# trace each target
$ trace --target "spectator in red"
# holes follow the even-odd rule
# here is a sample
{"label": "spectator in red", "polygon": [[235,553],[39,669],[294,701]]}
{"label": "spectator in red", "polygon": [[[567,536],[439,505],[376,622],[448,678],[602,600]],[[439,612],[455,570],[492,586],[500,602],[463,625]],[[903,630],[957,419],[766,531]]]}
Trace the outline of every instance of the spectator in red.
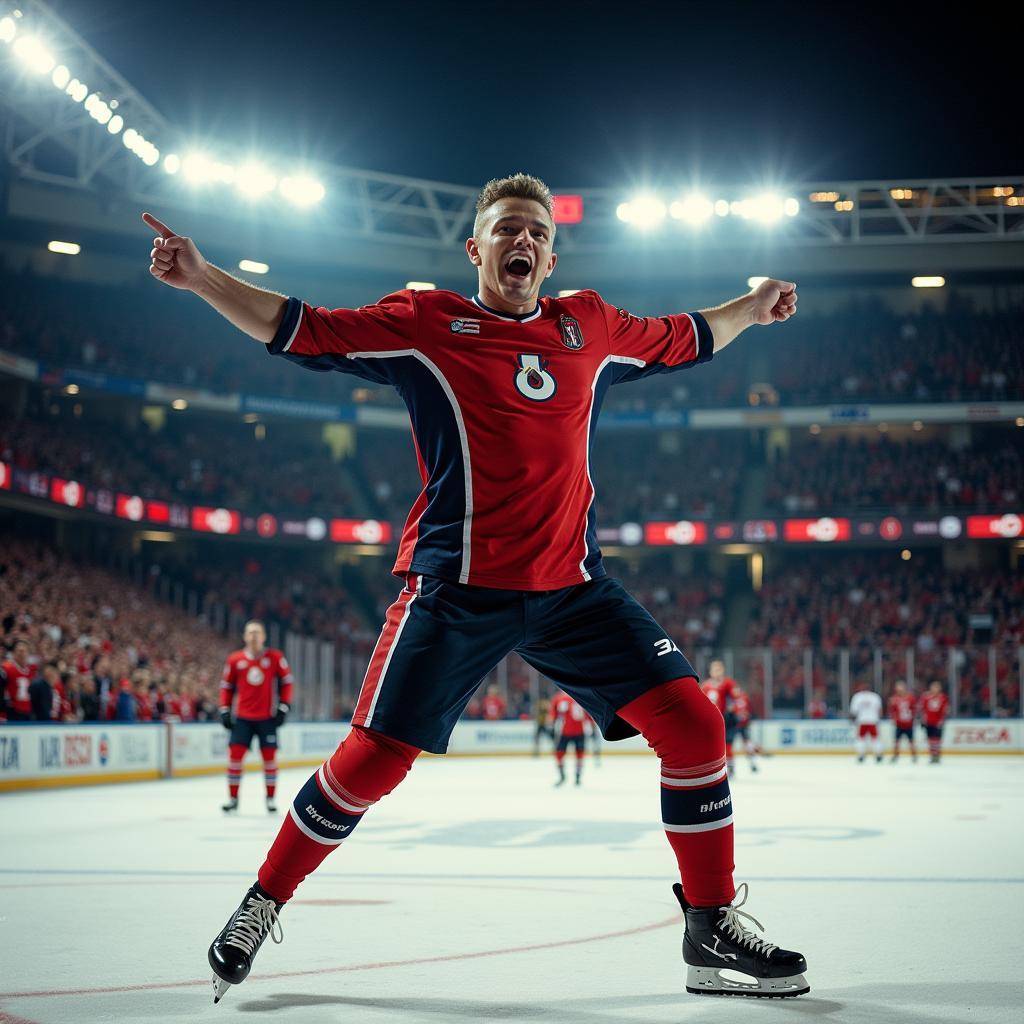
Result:
{"label": "spectator in red", "polygon": [[11,658],[0,665],[0,673],[6,704],[6,718],[10,722],[31,720],[34,712],[28,691],[36,673],[36,666],[30,662],[30,649],[26,640],[18,640],[14,646]]}
{"label": "spectator in red", "polygon": [[488,686],[486,694],[482,701],[482,717],[486,720],[492,721],[505,719],[507,715],[507,703],[500,693],[499,688],[495,683]]}

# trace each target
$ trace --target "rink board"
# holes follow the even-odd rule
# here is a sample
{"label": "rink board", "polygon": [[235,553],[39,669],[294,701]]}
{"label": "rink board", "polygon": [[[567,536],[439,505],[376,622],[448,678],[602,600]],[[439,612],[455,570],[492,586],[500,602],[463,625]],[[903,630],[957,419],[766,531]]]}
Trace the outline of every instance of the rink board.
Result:
{"label": "rink board", "polygon": [[[0,725],[0,791],[39,787],[133,781],[218,773],[226,769],[228,732],[218,723],[161,723],[132,725],[83,723]],[[856,727],[844,720],[775,720],[752,723],[752,738],[765,752],[777,754],[851,754]],[[449,749],[449,756],[529,756],[533,751],[535,724],[527,721],[488,722],[464,721],[457,724]],[[1024,722],[1020,719],[962,719],[946,723],[942,746],[945,754],[1024,754]],[[278,763],[283,768],[316,765],[332,753],[349,729],[348,722],[292,722],[280,729]],[[648,753],[647,745],[640,736],[601,746],[602,755]],[[879,734],[885,751],[891,750],[894,737],[893,723],[882,721]],[[255,752],[246,759],[249,771],[261,769],[260,757]],[[920,750],[927,747],[922,728],[914,733]]]}

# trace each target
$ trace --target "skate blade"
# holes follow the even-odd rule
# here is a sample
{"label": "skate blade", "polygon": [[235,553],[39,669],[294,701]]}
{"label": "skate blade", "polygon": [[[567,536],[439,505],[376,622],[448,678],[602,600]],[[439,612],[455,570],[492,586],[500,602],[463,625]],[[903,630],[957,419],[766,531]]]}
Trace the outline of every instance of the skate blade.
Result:
{"label": "skate blade", "polygon": [[781,998],[799,996],[809,992],[810,988],[803,974],[777,978],[759,978],[734,970],[688,966],[686,991],[692,994],[722,996],[738,996],[768,998]]}
{"label": "skate blade", "polygon": [[214,974],[212,980],[214,995],[214,1004],[216,1005],[232,986],[232,984],[219,977],[218,975]]}

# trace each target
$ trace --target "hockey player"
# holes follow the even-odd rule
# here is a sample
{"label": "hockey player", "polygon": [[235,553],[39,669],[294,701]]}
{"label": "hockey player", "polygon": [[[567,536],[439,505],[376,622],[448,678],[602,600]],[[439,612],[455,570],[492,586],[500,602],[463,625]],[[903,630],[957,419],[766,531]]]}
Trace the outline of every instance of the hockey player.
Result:
{"label": "hockey player", "polygon": [[714,659],[709,666],[709,678],[701,684],[701,689],[722,715],[725,723],[726,753],[727,774],[731,777],[734,773],[734,744],[736,732],[736,719],[733,708],[732,696],[737,685],[735,680],[725,675],[725,664],[721,659]]}
{"label": "hockey player", "polygon": [[930,756],[929,763],[936,764],[940,762],[941,754],[941,745],[943,726],[948,714],[949,704],[947,697],[940,682],[936,680],[931,682],[929,689],[920,699],[920,714],[927,736]]}
{"label": "hockey player", "polygon": [[894,686],[894,690],[888,702],[888,713],[895,726],[895,736],[893,753],[891,763],[896,763],[899,756],[901,739],[905,737],[908,742],[913,762],[917,763],[917,755],[913,732],[915,718],[916,702],[913,694],[909,692],[903,680],[898,680]]}
{"label": "hockey player", "polygon": [[[222,723],[230,732],[227,776],[230,800],[221,808],[227,814],[238,810],[238,796],[245,756],[254,737],[258,738],[264,769],[267,812],[276,813],[277,749],[277,731],[284,723],[292,701],[293,679],[286,659],[281,651],[265,647],[266,633],[262,622],[252,620],[244,626],[244,648],[230,654],[225,664],[220,689],[219,711]],[[236,716],[232,717],[232,703],[237,694]]]}
{"label": "hockey player", "polygon": [[882,713],[882,701],[880,696],[868,688],[866,684],[859,684],[851,700],[850,715],[856,726],[857,731],[855,746],[858,762],[862,763],[865,759],[867,739],[871,738],[876,762],[883,761],[881,741],[878,728]]}
{"label": "hockey player", "polygon": [[551,724],[557,739],[555,750],[555,757],[558,774],[557,787],[563,785],[566,780],[564,761],[569,745],[573,746],[575,751],[575,786],[581,786],[583,764],[586,751],[586,736],[593,726],[593,720],[583,707],[566,693],[558,693],[553,701],[551,708]]}
{"label": "hockey player", "polygon": [[[604,568],[593,514],[594,490],[588,468],[590,437],[607,388],[703,363],[750,326],[785,322],[796,313],[796,284],[768,278],[751,292],[714,309],[646,318],[612,306],[591,290],[560,298],[539,297],[542,285],[555,269],[553,201],[543,181],[518,173],[483,188],[466,254],[478,273],[478,292],[472,299],[444,289],[398,292],[363,308],[330,310],[254,287],[207,263],[193,242],[147,214],[144,219],[158,234],[150,253],[150,274],[170,287],[192,291],[275,356],[312,370],[350,373],[397,389],[410,410],[423,487],[407,521],[394,570],[405,585],[390,610],[363,683],[349,735],[299,792],[254,884],[208,950],[218,996],[247,977],[255,954],[271,930],[280,938],[278,912],[304,878],[355,829],[369,807],[400,784],[421,751],[445,752],[455,723],[482,679],[512,650],[584,705],[610,741],[641,733],[660,758],[662,819],[683,880],[673,888],[686,920],[683,955],[688,967],[687,990],[695,993],[792,996],[808,992],[805,958],[756,936],[734,883],[732,805],[726,776],[723,720],[699,690],[694,669],[662,627]],[[751,979],[737,984],[732,969]]]}
{"label": "hockey player", "polygon": [[752,772],[758,772],[756,758],[757,748],[750,735],[750,725],[752,718],[751,702],[748,694],[737,683],[732,690],[732,711],[735,721],[735,735],[743,741],[744,748]]}

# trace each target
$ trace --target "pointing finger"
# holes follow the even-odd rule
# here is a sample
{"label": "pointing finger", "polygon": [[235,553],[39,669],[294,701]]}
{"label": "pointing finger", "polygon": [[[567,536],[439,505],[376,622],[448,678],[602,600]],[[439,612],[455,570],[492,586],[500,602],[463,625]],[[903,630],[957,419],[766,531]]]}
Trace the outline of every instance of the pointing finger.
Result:
{"label": "pointing finger", "polygon": [[145,223],[160,234],[164,238],[168,238],[174,235],[174,232],[165,224],[148,212],[144,212],[141,217]]}

